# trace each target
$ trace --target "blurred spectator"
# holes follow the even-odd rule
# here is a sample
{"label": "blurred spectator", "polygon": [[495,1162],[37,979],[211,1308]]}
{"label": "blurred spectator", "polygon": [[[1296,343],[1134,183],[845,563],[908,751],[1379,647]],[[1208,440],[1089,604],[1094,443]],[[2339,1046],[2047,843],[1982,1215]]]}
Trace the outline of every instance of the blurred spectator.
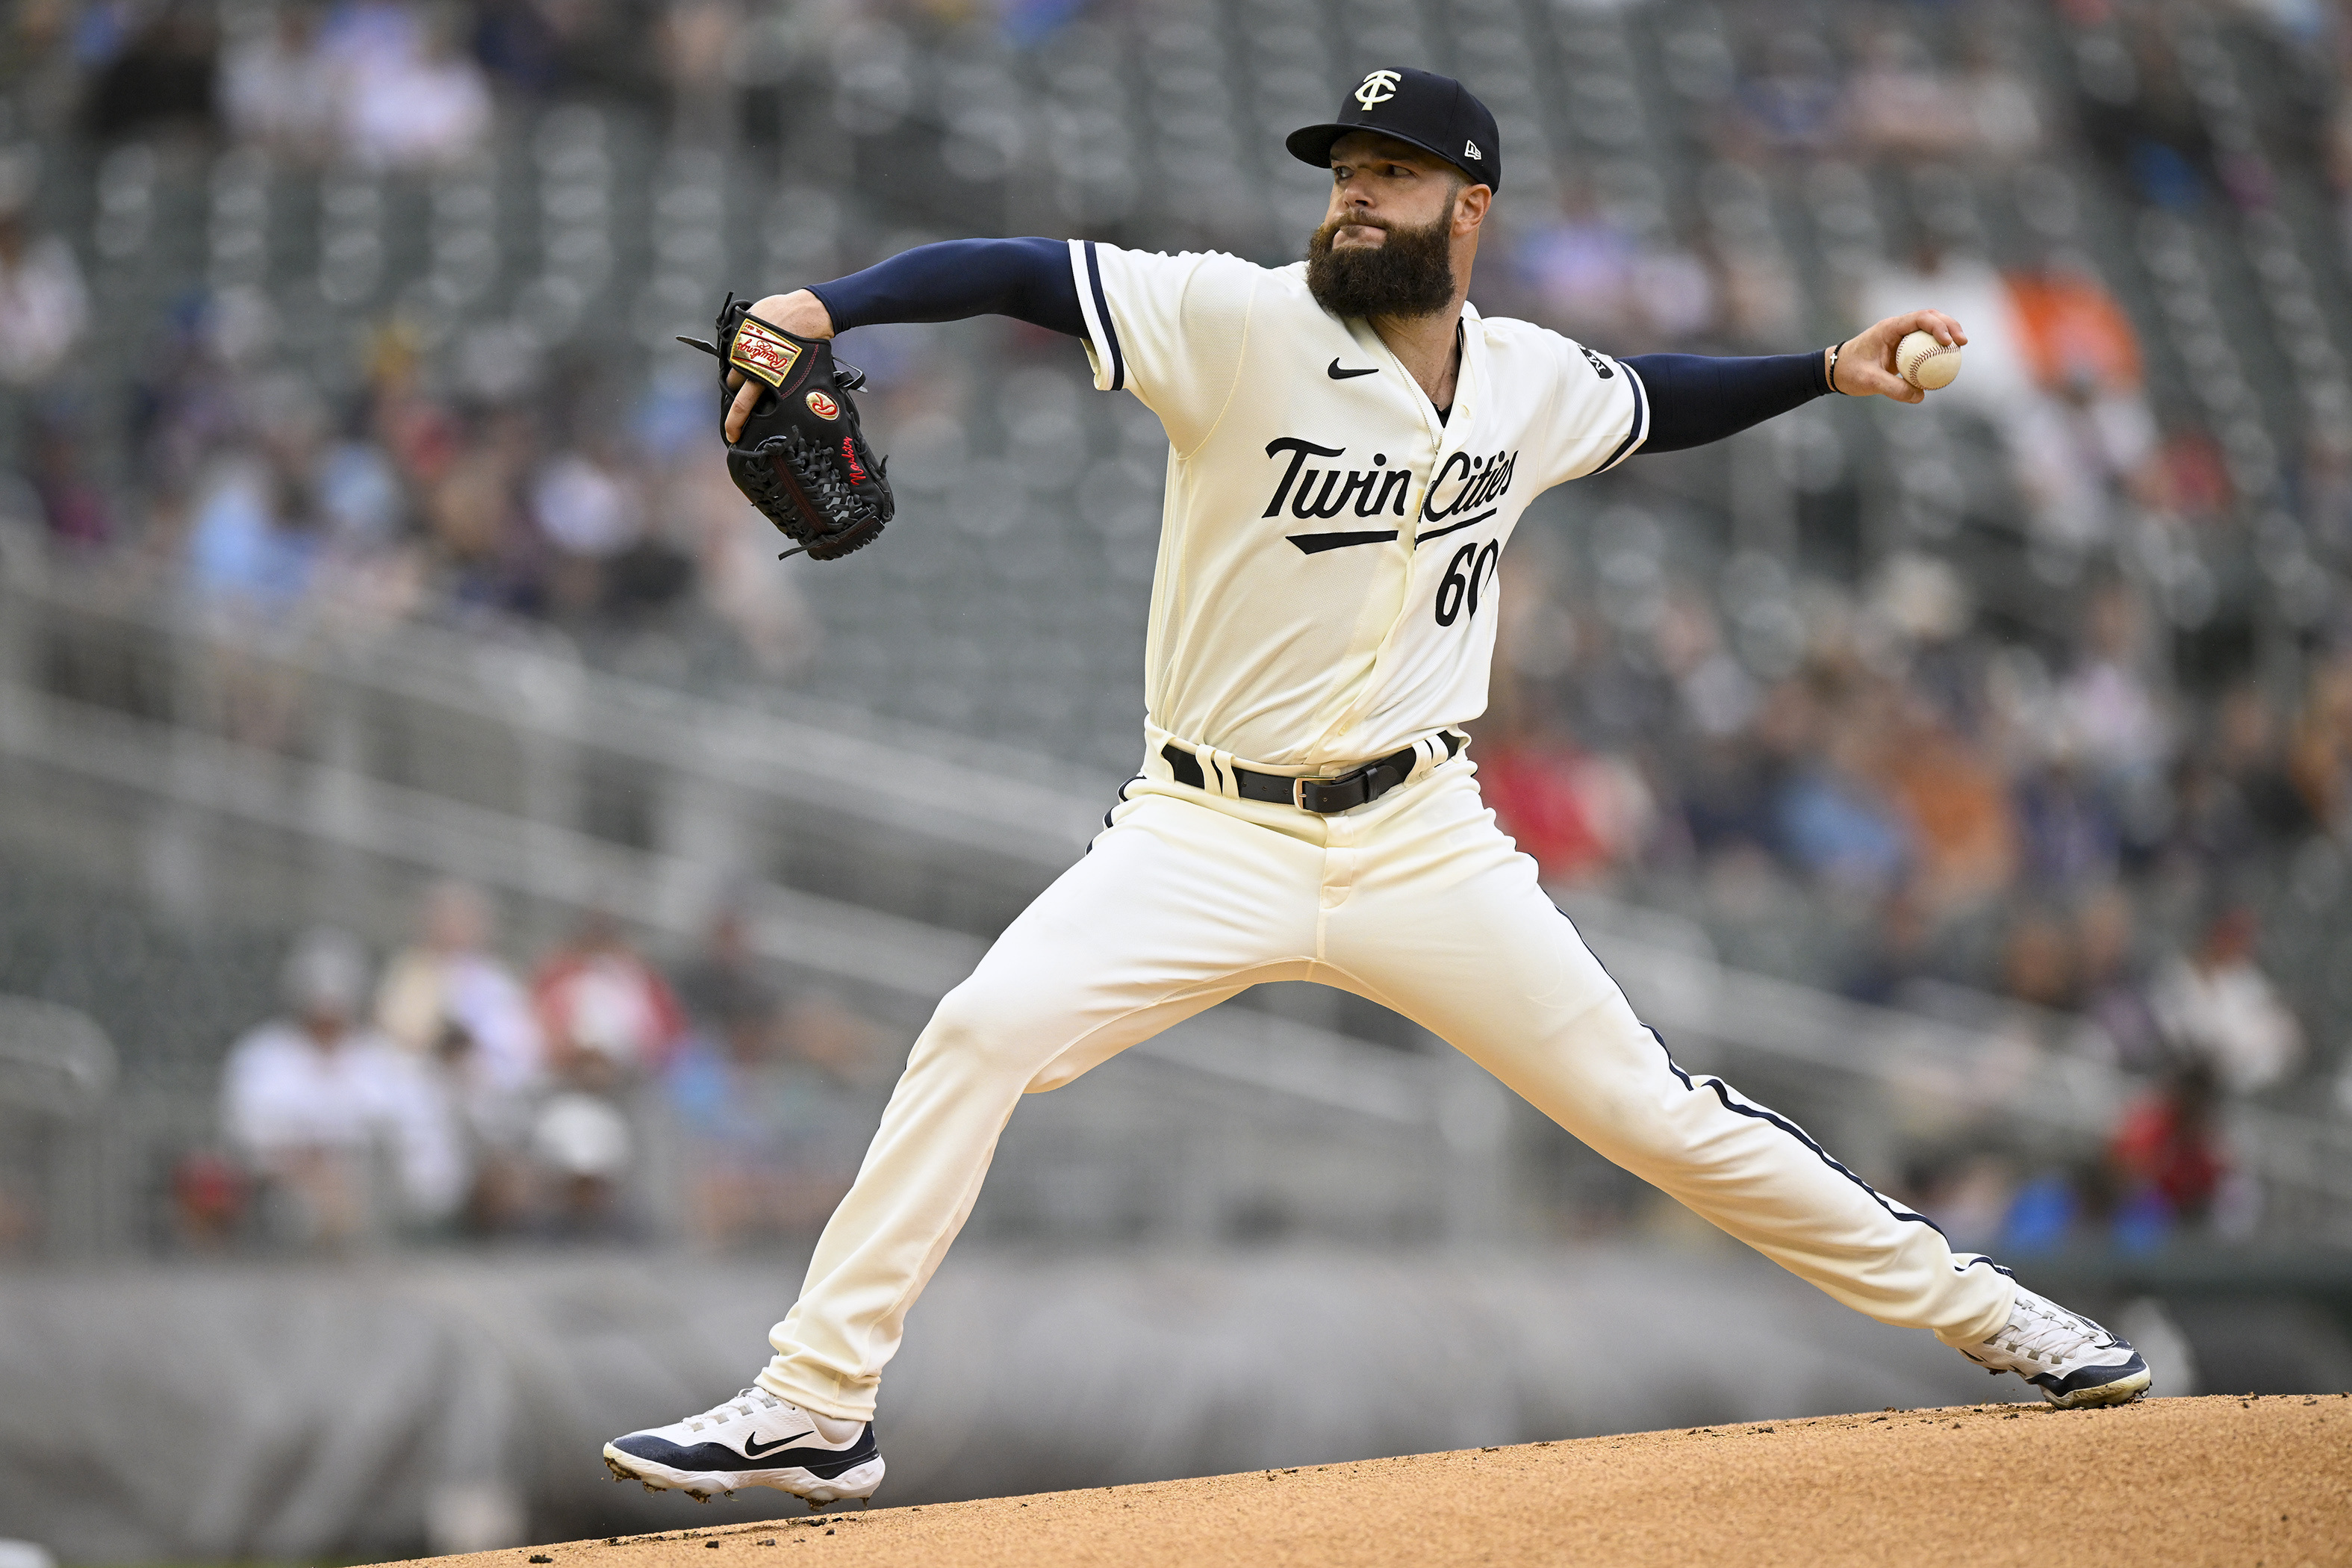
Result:
{"label": "blurred spectator", "polygon": [[1976,152],[2001,162],[2015,162],[2030,156],[2043,145],[2045,117],[2028,79],[2003,58],[1998,46],[1979,35],[1971,38],[1968,49],[1968,66],[1959,86],[1959,93],[1970,121]]}
{"label": "blurred spectator", "polygon": [[1888,788],[1907,819],[1922,889],[1935,905],[1948,905],[1981,900],[2009,884],[2017,858],[2017,833],[2004,780],[1977,745],[1928,703],[1914,700],[1900,721],[1885,771]]}
{"label": "blurred spectator", "polygon": [[353,161],[365,169],[395,169],[444,166],[461,163],[481,149],[492,124],[492,104],[486,79],[478,64],[459,51],[456,15],[442,9],[421,11],[379,0],[362,0],[338,9],[321,39],[324,56],[336,71],[344,146]]}
{"label": "blurred spectator", "polygon": [[2305,808],[2316,824],[2342,837],[2352,837],[2352,647],[2346,647],[2312,669],[2307,694],[2290,752],[2289,774]]}
{"label": "blurred spectator", "polygon": [[877,1030],[835,1000],[814,997],[794,1011],[783,1028],[772,1014],[740,1012],[715,1029],[697,1033],[670,1069],[667,1089],[691,1147],[688,1223],[705,1245],[723,1248],[810,1232],[821,1225],[853,1180],[874,1115],[860,1077],[874,1057]]}
{"label": "blurred spectator", "polygon": [[1769,147],[1790,153],[1819,154],[1832,146],[1841,133],[1844,91],[1831,51],[1820,39],[1806,32],[1780,31],[1768,43],[1765,70],[1741,89],[1739,98],[1745,126]]}
{"label": "blurred spectator", "polygon": [[1878,891],[1892,887],[1913,861],[1914,847],[1902,816],[1885,794],[1875,774],[1875,741],[1860,721],[1834,723],[1821,755],[1796,767],[1780,788],[1775,809],[1783,851],[1801,870],[1829,884],[1858,891]]}
{"label": "blurred spectator", "polygon": [[488,948],[492,936],[492,908],[480,889],[464,882],[444,881],[430,888],[422,905],[420,942],[396,956],[383,976],[376,999],[376,1023],[394,1041],[421,1058],[449,1053],[453,1033],[464,1040],[456,1051],[472,1064],[470,1070],[486,1091],[512,1095],[530,1086],[543,1065],[542,1038],[528,995],[507,965]]}
{"label": "blurred spectator", "polygon": [[2015,809],[2020,837],[2021,868],[2030,885],[2062,892],[2114,875],[2118,860],[2121,836],[2109,800],[2085,779],[2070,749],[2062,742],[2047,760],[2022,772],[2015,786]]}
{"label": "blurred spectator", "polygon": [[2087,258],[2074,252],[2054,252],[2039,269],[2012,273],[2007,280],[2024,352],[2036,382],[2053,394],[2084,385],[2097,395],[2128,395],[2138,391],[2143,373],[2137,333],[2127,315],[2107,289]]}
{"label": "blurred spectator", "polygon": [[1849,88],[1848,119],[1853,134],[1866,149],[1899,157],[1946,157],[1967,151],[1979,133],[1974,105],[1959,85],[1937,67],[1925,46],[1908,32],[1889,28],[1874,39]]}
{"label": "blurred spectator", "polygon": [[729,70],[745,28],[743,7],[734,0],[671,0],[661,16],[656,37],[664,74],[670,91],[678,139],[689,143],[721,144],[732,136],[740,79]]}
{"label": "blurred spectator", "polygon": [[489,951],[492,910],[483,892],[468,884],[446,880],[429,889],[421,909],[421,942],[396,956],[383,976],[376,999],[377,1024],[396,1044],[432,1065],[468,1149],[472,1179],[464,1207],[467,1227],[483,1233],[508,1230],[523,1222],[531,1198],[524,1153],[532,1133],[532,1096],[544,1073],[541,1036],[528,994],[509,968]]}
{"label": "blurred spectator", "polygon": [[331,151],[341,106],[333,70],[320,48],[320,12],[314,5],[299,3],[279,5],[272,26],[223,53],[219,93],[224,117],[234,135],[299,161],[320,161]]}
{"label": "blurred spectator", "polygon": [[2115,1175],[2108,1162],[2088,1160],[2042,1169],[2018,1184],[2001,1224],[1998,1250],[2004,1254],[2025,1255],[2053,1252],[2073,1246],[2100,1247],[2109,1240],[2109,1228],[2118,1218]]}
{"label": "blurred spectator", "polygon": [[426,519],[448,598],[460,605],[535,615],[546,606],[546,568],[551,548],[529,518],[522,489],[539,441],[531,418],[526,412],[511,408],[495,414],[478,441],[455,448],[427,495]]}
{"label": "blurred spectator", "polygon": [[2120,888],[2109,884],[2086,898],[2076,920],[2077,989],[2079,1008],[2114,1047],[2117,1065],[2137,1072],[2152,1072],[2163,1063],[2163,1044],[2142,984],[2134,947],[2134,921],[2132,902]]}
{"label": "blurred spectator", "polygon": [[559,1072],[559,1088],[537,1109],[529,1146],[535,1161],[552,1184],[547,1206],[557,1236],[586,1240],[622,1233],[626,1226],[622,1205],[623,1183],[635,1161],[635,1140],[627,1116],[618,1101],[623,1068],[614,1058],[592,1050],[572,1058]]}
{"label": "blurred spectator", "polygon": [[557,9],[538,0],[478,0],[474,8],[473,55],[497,80],[532,94],[544,93],[562,82],[563,72],[562,55],[563,39],[551,13]]}
{"label": "blurred spectator", "polygon": [[1907,985],[1934,973],[1932,953],[1935,928],[1922,900],[1909,883],[1898,886],[1879,906],[1868,935],[1864,958],[1843,986],[1844,994],[1859,1001],[1879,1005],[1900,1005]]}
{"label": "blurred spectator", "polygon": [[550,956],[534,980],[534,998],[545,1041],[547,1064],[555,1073],[571,1073],[593,1058],[602,1065],[595,1070],[620,1083],[662,1070],[683,1042],[687,1019],[664,977],[634,951],[612,912],[600,909],[590,911],[571,941]]}
{"label": "blurred spectator", "polygon": [[307,442],[289,437],[266,453],[231,450],[216,458],[198,493],[188,542],[191,585],[203,595],[267,616],[282,616],[304,598],[321,542],[309,487]]}
{"label": "blurred spectator", "polygon": [[2253,958],[2258,924],[2252,908],[2232,902],[2210,918],[2196,946],[2161,967],[2151,988],[2150,1004],[2162,1035],[2179,1061],[2205,1068],[2219,1086],[2233,1093],[2253,1092],[2280,1081],[2300,1064],[2305,1047],[2301,1026]]}
{"label": "blurred spectator", "polygon": [[643,533],[642,504],[613,455],[602,450],[592,456],[574,449],[558,452],[541,465],[530,486],[530,508],[536,528],[553,551],[549,608],[560,615],[582,616],[597,608],[605,595],[610,563],[637,543]]}
{"label": "blurred spectator", "polygon": [[1531,230],[1520,243],[1516,259],[1538,301],[1569,333],[1582,341],[1607,344],[1623,340],[1633,321],[1633,277],[1638,252],[1633,237],[1598,207],[1588,190],[1573,186],[1563,200],[1559,222]]}
{"label": "blurred spectator", "polygon": [[677,990],[695,1027],[709,1037],[723,1037],[740,1026],[771,1032],[779,1022],[782,995],[752,951],[750,913],[732,901],[719,909],[710,926],[702,952],[679,975]]}
{"label": "blurred spectator", "polygon": [[283,985],[289,1016],[260,1026],[236,1044],[227,1059],[222,1094],[222,1122],[259,1184],[268,1229],[280,1238],[308,1245],[337,1246],[359,1239],[377,1224],[374,1161],[386,1156],[397,1176],[397,1210],[413,1221],[436,1221],[454,1209],[464,1190],[466,1172],[459,1141],[425,1065],[358,1021],[367,981],[365,957],[355,942],[337,931],[314,931],[299,941],[287,962]]}
{"label": "blurred spectator", "polygon": [[2011,996],[2045,1009],[2068,1008],[2075,997],[2076,963],[2073,939],[2065,926],[2051,910],[2029,906],[2012,915],[2003,947],[2000,987]]}
{"label": "blurred spectator", "polygon": [[2218,1085],[2211,1066],[2194,1061],[2175,1070],[2161,1088],[2128,1106],[2109,1147],[2109,1159],[2116,1175],[2121,1203],[2118,1222],[2126,1245],[2147,1246],[2179,1228],[2200,1226],[2210,1217],[2228,1169],[2214,1121]]}
{"label": "blurred spectator", "polygon": [[1656,820],[1655,801],[1637,770],[1621,757],[1584,753],[1562,736],[1549,733],[1496,746],[1481,762],[1481,784],[1485,799],[1523,851],[1534,858],[1544,879],[1582,883],[1601,879],[1613,867],[1636,860]]}
{"label": "blurred spectator", "polygon": [[117,531],[110,500],[88,474],[77,422],[59,410],[34,422],[31,483],[51,538],[72,549],[88,550],[116,542]]}
{"label": "blurred spectator", "polygon": [[211,6],[195,0],[165,0],[152,7],[94,6],[91,11],[112,11],[130,22],[129,30],[116,34],[110,29],[88,37],[86,58],[94,68],[84,113],[92,134],[106,142],[157,127],[195,129],[208,127],[215,110],[215,34]]}
{"label": "blurred spectator", "polygon": [[30,227],[30,207],[36,186],[37,150],[27,146],[0,151],[0,383],[17,387],[35,387],[51,379],[79,339],[87,323],[88,300],[81,274],[69,245],[54,235],[36,235]]}
{"label": "blurred spectator", "polygon": [[2061,685],[2059,695],[2069,740],[2105,789],[2121,789],[2152,777],[2168,748],[2171,728],[2144,670],[2147,658],[2145,612],[2135,588],[2118,580],[2094,591],[2084,615],[2083,644],[2074,667]]}

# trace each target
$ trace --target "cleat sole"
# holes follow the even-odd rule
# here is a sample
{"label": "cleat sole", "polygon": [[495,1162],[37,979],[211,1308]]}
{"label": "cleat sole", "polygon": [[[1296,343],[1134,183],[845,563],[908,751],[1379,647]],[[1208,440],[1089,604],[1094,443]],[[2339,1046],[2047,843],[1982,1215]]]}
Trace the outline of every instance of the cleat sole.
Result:
{"label": "cleat sole", "polygon": [[2106,1384],[2063,1395],[2054,1395],[2044,1390],[2045,1401],[2057,1408],[2076,1408],[2124,1405],[2137,1401],[2152,1386],[2152,1371],[2145,1369]]}
{"label": "cleat sole", "polygon": [[607,1444],[603,1458],[616,1479],[638,1479],[649,1491],[679,1490],[703,1504],[720,1493],[731,1499],[738,1489],[762,1486],[801,1498],[814,1512],[835,1501],[854,1500],[866,1504],[883,1480],[887,1469],[879,1455],[837,1476],[825,1479],[802,1468],[733,1472],[682,1471],[621,1452]]}

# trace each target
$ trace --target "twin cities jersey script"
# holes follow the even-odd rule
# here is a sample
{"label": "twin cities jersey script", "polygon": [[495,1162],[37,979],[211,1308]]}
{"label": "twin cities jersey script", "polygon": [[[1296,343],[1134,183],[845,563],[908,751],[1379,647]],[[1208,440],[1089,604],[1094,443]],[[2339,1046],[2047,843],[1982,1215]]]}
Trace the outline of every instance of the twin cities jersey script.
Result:
{"label": "twin cities jersey script", "polygon": [[1279,771],[1311,772],[1387,755],[1485,710],[1495,637],[1497,558],[1529,500],[1549,487],[1611,468],[1637,450],[1647,432],[1646,395],[1632,369],[1545,329],[1464,309],[1455,401],[1444,418],[1368,323],[1329,315],[1308,292],[1305,262],[1272,270],[1222,254],[1147,254],[1075,240],[1069,247],[1097,389],[1132,392],[1160,418],[1171,444],[1146,659],[1151,751],[1171,738]]}

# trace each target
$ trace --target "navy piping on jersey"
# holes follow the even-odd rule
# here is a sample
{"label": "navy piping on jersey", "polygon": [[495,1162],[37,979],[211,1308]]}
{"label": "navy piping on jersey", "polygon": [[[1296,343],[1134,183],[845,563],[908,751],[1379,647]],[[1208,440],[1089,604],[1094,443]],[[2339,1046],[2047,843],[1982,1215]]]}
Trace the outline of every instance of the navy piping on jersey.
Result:
{"label": "navy piping on jersey", "polygon": [[[1135,782],[1142,782],[1148,775],[1139,773],[1121,784],[1117,792],[1113,806],[1106,810],[1102,820],[1106,830],[1114,826],[1112,819],[1117,805],[1125,803],[1129,797],[1128,791]],[[1087,852],[1091,851],[1091,841]]]}
{"label": "navy piping on jersey", "polygon": [[1619,364],[1625,372],[1635,402],[1634,419],[1628,434],[1608,458],[1594,472],[1604,472],[1622,461],[1636,448],[1647,433],[1649,412],[1646,390],[1640,375],[1629,365],[1619,360]]}
{"label": "navy piping on jersey", "polygon": [[1111,365],[1111,391],[1122,390],[1124,385],[1124,366],[1122,352],[1102,283],[1095,242],[1087,241],[1085,249],[1089,282],[1097,318],[1101,324]]}
{"label": "navy piping on jersey", "polygon": [[[1769,1123],[1793,1137],[1828,1166],[1861,1188],[1891,1215],[1899,1219],[1920,1223],[1944,1236],[1941,1228],[1925,1215],[1895,1205],[1835,1159],[1798,1125],[1769,1110],[1736,1100],[1721,1079],[1709,1076],[1704,1080],[1727,1110]],[[1640,1025],[1659,1047],[1670,1070],[1694,1093],[1697,1086],[1689,1073],[1675,1061],[1662,1037],[1653,1025]],[[1554,904],[1555,910],[1574,928],[1573,919]],[[1594,961],[1609,975],[1607,967],[1595,952]],[[2010,1272],[1993,1264],[2000,1273]]]}
{"label": "navy piping on jersey", "polygon": [[1736,1100],[1721,1079],[1711,1075],[1695,1081],[1690,1074],[1675,1062],[1659,1032],[1653,1026],[1643,1023],[1643,1027],[1659,1046],[1671,1071],[1693,1092],[1703,1082],[1727,1109],[1738,1114],[1767,1122],[1796,1139],[1825,1164],[1865,1192],[1895,1218],[1923,1224],[1943,1235],[1941,1228],[1927,1216],[1895,1205],[1832,1156],[1802,1128],[1772,1111]]}

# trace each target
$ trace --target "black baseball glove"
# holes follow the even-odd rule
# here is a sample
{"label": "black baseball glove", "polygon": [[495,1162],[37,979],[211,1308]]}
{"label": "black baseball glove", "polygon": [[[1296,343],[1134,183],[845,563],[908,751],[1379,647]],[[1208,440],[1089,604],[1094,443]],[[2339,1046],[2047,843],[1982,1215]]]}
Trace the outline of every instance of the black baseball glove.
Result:
{"label": "black baseball glove", "polygon": [[858,549],[877,536],[894,514],[894,499],[885,475],[886,460],[875,461],[864,438],[851,392],[864,385],[864,373],[835,364],[829,342],[793,335],[750,314],[751,303],[730,295],[716,321],[717,343],[682,337],[677,340],[718,357],[721,428],[735,397],[728,379],[731,370],[766,384],[738,437],[726,449],[730,474],[737,487],[795,546],[779,559],[805,552],[814,560],[834,560]]}

